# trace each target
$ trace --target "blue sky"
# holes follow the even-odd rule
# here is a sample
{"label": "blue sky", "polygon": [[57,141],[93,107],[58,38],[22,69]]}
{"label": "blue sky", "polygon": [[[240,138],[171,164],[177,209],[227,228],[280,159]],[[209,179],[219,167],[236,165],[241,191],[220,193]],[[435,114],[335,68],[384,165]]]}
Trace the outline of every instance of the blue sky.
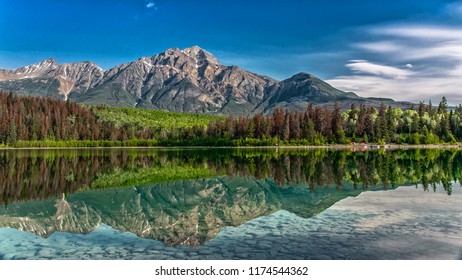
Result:
{"label": "blue sky", "polygon": [[222,63],[228,65],[238,65],[248,70],[279,79],[287,78],[300,71],[311,73],[344,90],[353,91],[363,96],[391,97],[398,100],[425,101],[432,99],[435,105],[444,94],[452,105],[462,103],[462,1],[425,0],[387,1],[362,0],[254,1],[128,0],[79,1],[61,0],[14,1],[0,0],[0,68],[16,68],[52,57],[62,63],[91,60],[105,69],[144,56],[153,55],[171,47],[186,48],[197,44],[215,54]]}

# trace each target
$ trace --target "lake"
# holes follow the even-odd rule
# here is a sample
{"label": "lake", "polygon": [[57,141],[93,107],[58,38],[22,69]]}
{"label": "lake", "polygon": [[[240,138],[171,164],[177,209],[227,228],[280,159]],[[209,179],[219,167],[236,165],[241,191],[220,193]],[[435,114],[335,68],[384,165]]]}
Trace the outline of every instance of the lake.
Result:
{"label": "lake", "polygon": [[361,151],[316,149],[212,149],[80,149],[0,150],[0,259],[399,259],[462,259],[462,190],[459,183],[462,176],[462,151],[454,149],[426,149]]}

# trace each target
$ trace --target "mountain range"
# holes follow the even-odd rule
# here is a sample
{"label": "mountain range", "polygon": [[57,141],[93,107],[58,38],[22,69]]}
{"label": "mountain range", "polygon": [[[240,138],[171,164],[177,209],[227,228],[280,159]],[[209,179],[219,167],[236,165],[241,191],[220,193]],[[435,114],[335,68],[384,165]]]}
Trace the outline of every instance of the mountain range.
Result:
{"label": "mountain range", "polygon": [[300,73],[281,81],[247,71],[237,66],[226,66],[220,63],[216,57],[199,46],[184,49],[172,48],[153,56],[142,57],[135,61],[119,65],[109,70],[104,70],[93,62],[81,62],[62,64],[51,58],[42,62],[12,70],[0,69],[0,89],[20,94],[47,96],[84,103],[126,107],[132,107],[194,113],[246,115],[269,112],[278,107],[300,110],[305,108],[309,102],[317,105],[338,103],[344,108],[349,108],[353,104],[365,104],[369,106],[378,106],[383,102],[390,106],[406,108],[413,104],[406,102],[398,102],[384,98],[368,98],[360,97],[354,93],[338,90],[315,76],[305,73]]}

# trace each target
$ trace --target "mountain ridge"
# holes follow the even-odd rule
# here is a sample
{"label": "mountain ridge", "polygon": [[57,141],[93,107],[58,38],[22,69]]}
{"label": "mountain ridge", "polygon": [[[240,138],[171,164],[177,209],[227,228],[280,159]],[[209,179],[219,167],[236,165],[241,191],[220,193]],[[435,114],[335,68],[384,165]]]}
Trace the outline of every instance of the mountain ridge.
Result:
{"label": "mountain ridge", "polygon": [[[94,63],[89,61],[60,64],[52,58],[31,65],[9,70],[0,69],[0,89],[12,91],[19,94],[49,96],[84,103],[126,107],[133,107],[181,112],[226,115],[246,115],[258,113],[267,113],[279,107],[298,110],[306,108],[307,103],[319,105],[339,103],[344,109],[354,104],[364,104],[378,107],[383,100],[360,97],[351,92],[344,92],[335,88],[311,74],[300,72],[287,79],[279,81],[266,76],[251,72],[234,65],[228,66],[221,64],[213,54],[197,46],[185,49],[171,48],[152,56],[143,56],[136,60],[118,65],[106,71]],[[394,101],[386,99],[386,103],[396,107],[410,107],[411,103]]]}

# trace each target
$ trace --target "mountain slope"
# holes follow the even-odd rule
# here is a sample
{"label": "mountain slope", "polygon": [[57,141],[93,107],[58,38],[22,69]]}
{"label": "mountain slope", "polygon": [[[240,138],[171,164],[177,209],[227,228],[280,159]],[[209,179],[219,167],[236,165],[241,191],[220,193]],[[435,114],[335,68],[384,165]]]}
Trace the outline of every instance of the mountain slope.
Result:
{"label": "mountain slope", "polygon": [[103,77],[104,71],[98,66],[91,62],[79,62],[59,65],[54,59],[50,59],[28,66],[13,70],[4,70],[0,69],[0,88],[22,94],[51,96],[66,99],[71,92],[75,95],[83,94],[87,92],[90,88],[94,88],[99,80]]}
{"label": "mountain slope", "polygon": [[[182,50],[173,48],[153,56],[141,58],[135,61],[119,65],[106,71],[91,62],[81,62],[61,65],[51,58],[39,63],[13,70],[0,70],[0,89],[9,90],[20,94],[43,95],[73,100],[78,102],[126,107],[136,107],[180,112],[245,115],[256,113],[266,113],[278,107],[284,107],[290,109],[304,109],[309,101],[315,104],[332,104],[339,101],[343,107],[348,107],[353,103],[364,103],[374,106],[379,105],[381,101],[359,97],[353,93],[347,93],[334,88],[316,77],[305,73],[299,73],[288,79],[279,81],[247,71],[237,66],[226,66],[221,64],[215,56],[196,46]],[[399,103],[388,101],[392,106],[407,107],[410,103]]]}
{"label": "mountain slope", "polygon": [[267,87],[275,83],[272,79],[254,74],[235,66],[223,66],[214,56],[198,47],[193,47],[184,50],[170,49],[152,57],[142,57],[136,61],[118,66],[106,72],[104,77],[96,87],[88,91],[88,93],[75,99],[80,102],[96,104],[100,103],[121,106],[134,106],[144,108],[151,108],[171,111],[213,113],[233,113],[237,108],[244,113],[251,111],[264,98]]}

